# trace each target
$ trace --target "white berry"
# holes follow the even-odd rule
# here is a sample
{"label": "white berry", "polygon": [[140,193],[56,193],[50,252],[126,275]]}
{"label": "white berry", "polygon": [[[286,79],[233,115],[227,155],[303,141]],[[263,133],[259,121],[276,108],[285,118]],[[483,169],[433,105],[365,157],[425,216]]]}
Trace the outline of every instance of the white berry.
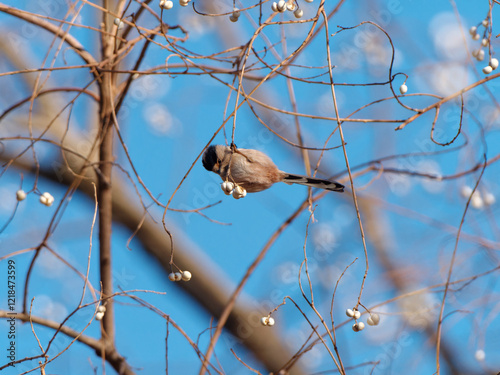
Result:
{"label": "white berry", "polygon": [[356,320],[360,318],[361,316],[361,315],[360,311],[356,310],[354,310],[354,319],[356,319]]}
{"label": "white berry", "polygon": [[180,272],[176,272],[174,275],[175,281],[179,281],[182,280],[182,274]]}
{"label": "white berry", "polygon": [[490,74],[493,70],[493,68],[489,65],[485,67],[482,70],[484,74]]}
{"label": "white berry", "polygon": [[115,18],[114,20],[114,24],[116,25],[118,29],[122,29],[124,26],[124,24],[120,18]]}
{"label": "white berry", "polygon": [[305,2],[310,3],[314,2],[312,1],[314,0],[305,0]]}
{"label": "white berry", "polygon": [[480,349],[478,349],[475,353],[475,359],[478,361],[484,361],[485,357],[485,353],[484,350]]}
{"label": "white berry", "polygon": [[489,23],[487,19],[486,19],[482,21],[482,25],[485,27],[487,27]]}
{"label": "white berry", "polygon": [[106,312],[106,307],[104,305],[100,305],[98,308],[98,312],[102,312],[102,313]]}
{"label": "white berry", "polygon": [[472,26],[469,30],[469,33],[472,35],[476,34],[477,28],[476,26]]}
{"label": "white berry", "polygon": [[284,12],[286,9],[286,4],[285,0],[279,0],[278,4],[277,5],[277,10],[280,12]]}
{"label": "white berry", "polygon": [[484,207],[484,202],[479,192],[477,191],[475,191],[472,196],[470,202],[471,206],[476,209],[480,209]]}
{"label": "white berry", "polygon": [[463,196],[461,197],[467,198],[472,194],[472,190],[473,190],[470,186],[466,185],[465,185],[461,188],[460,193]]}
{"label": "white berry", "polygon": [[346,312],[345,312],[348,317],[354,317],[354,311],[351,309],[346,309]]}
{"label": "white berry", "polygon": [[483,46],[487,46],[489,42],[488,39],[483,39],[481,43],[482,45]]}
{"label": "white berry", "polygon": [[499,63],[498,59],[494,58],[493,57],[490,61],[489,67],[490,65],[493,70],[494,70],[498,68],[499,64]]}
{"label": "white berry", "polygon": [[188,281],[190,280],[192,276],[191,272],[187,271],[183,271],[182,274],[182,280],[184,281]]}
{"label": "white berry", "polygon": [[232,14],[229,18],[231,22],[236,22],[238,21],[238,17],[236,17],[233,15]]}
{"label": "white berry", "polygon": [[478,34],[474,34],[472,37],[473,40],[479,40],[480,39],[480,35]]}
{"label": "white berry", "polygon": [[233,11],[233,16],[238,18],[238,16],[239,18],[241,14],[238,8],[234,8]]}
{"label": "white berry", "polygon": [[353,325],[352,327],[353,331],[358,332],[364,329],[365,326],[363,322],[358,322],[354,324]]}
{"label": "white berry", "polygon": [[16,193],[16,195],[17,201],[21,201],[27,198],[25,197],[27,196],[25,192],[23,191],[25,190],[18,190]]}
{"label": "white berry", "polygon": [[408,88],[406,84],[402,84],[399,89],[400,92],[403,96],[408,90]]}
{"label": "white berry", "polygon": [[487,192],[486,194],[485,192],[483,199],[485,204],[488,205],[493,205],[496,201],[495,195],[489,192]]}
{"label": "white berry", "polygon": [[236,186],[233,193],[233,197],[236,199],[244,198],[245,197],[247,193],[246,189],[241,186]]}
{"label": "white berry", "polygon": [[221,187],[223,191],[226,195],[230,195],[232,194],[234,189],[234,185],[232,182],[228,181],[224,181],[221,185]]}
{"label": "white berry", "polygon": [[96,320],[101,321],[104,316],[104,312],[97,312],[95,316]]}
{"label": "white berry", "polygon": [[303,10],[299,8],[297,8],[294,12],[295,17],[298,18],[302,18],[303,14]]}
{"label": "white berry", "polygon": [[172,281],[176,281],[175,273],[170,273],[168,276],[169,280]]}
{"label": "white berry", "polygon": [[53,203],[54,202],[54,198],[50,193],[46,192],[40,196],[40,202],[48,207],[50,207]]}
{"label": "white berry", "polygon": [[476,59],[479,61],[483,61],[484,59],[485,54],[484,49],[483,51],[482,49],[477,52]]}
{"label": "white berry", "polygon": [[274,319],[271,317],[265,316],[260,319],[261,324],[264,326],[273,326],[275,323]]}
{"label": "white berry", "polygon": [[367,324],[371,326],[375,326],[379,324],[380,320],[380,318],[378,314],[370,314],[369,318],[367,320]]}
{"label": "white berry", "polygon": [[179,0],[179,4],[184,7],[188,5],[190,0]]}
{"label": "white berry", "polygon": [[278,12],[278,10],[277,3],[275,2],[273,2],[271,8],[273,12]]}
{"label": "white berry", "polygon": [[173,6],[173,2],[170,0],[164,0],[160,1],[160,7],[164,9],[171,9]]}

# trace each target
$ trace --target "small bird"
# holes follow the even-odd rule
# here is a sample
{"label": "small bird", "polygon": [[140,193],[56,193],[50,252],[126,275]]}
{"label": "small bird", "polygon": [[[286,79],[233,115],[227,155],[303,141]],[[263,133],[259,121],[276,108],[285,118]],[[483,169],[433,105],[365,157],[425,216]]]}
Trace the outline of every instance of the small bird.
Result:
{"label": "small bird", "polygon": [[222,145],[211,145],[205,152],[202,158],[204,168],[219,175],[223,181],[229,180],[242,187],[248,192],[258,192],[269,188],[275,183],[280,182],[284,182],[288,184],[299,184],[317,188],[340,192],[344,192],[344,186],[336,182],[287,173],[280,170],[277,167],[269,157],[260,151],[252,149],[246,149],[233,147]]}

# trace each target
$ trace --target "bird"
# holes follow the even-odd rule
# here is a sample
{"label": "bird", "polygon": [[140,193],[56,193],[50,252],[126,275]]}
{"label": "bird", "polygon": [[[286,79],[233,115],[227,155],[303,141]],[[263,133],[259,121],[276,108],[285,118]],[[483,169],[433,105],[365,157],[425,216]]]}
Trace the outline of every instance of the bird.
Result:
{"label": "bird", "polygon": [[283,182],[289,184],[298,184],[338,192],[344,192],[344,185],[337,182],[294,174],[287,173],[279,170],[270,157],[259,150],[238,148],[234,145],[229,146],[223,145],[210,145],[203,154],[202,163],[205,169],[219,175],[223,181],[230,181],[243,188],[250,193],[259,192],[267,189],[277,182]]}

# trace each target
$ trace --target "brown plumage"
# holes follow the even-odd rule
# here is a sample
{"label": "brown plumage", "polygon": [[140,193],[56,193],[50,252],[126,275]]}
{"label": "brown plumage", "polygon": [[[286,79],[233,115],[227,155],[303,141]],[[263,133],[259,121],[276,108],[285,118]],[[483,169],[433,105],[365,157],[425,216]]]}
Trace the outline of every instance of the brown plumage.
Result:
{"label": "brown plumage", "polygon": [[[218,145],[211,145],[205,152],[202,159],[203,166],[208,170],[220,175],[223,182],[227,179],[245,188],[247,192],[258,192],[267,189],[277,182],[284,182],[288,184],[294,183],[332,191],[343,192],[345,187],[342,184],[335,182],[287,173],[280,170],[277,167],[269,157],[258,150],[234,148],[232,153],[230,146]],[[228,170],[230,175],[228,179]]]}

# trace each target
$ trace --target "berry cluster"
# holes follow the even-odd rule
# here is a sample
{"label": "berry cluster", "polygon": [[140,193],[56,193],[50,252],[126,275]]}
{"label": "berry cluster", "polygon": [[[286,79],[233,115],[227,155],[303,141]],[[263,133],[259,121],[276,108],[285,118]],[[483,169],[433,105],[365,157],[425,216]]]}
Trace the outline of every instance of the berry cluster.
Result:
{"label": "berry cluster", "polygon": [[471,198],[470,203],[471,206],[476,209],[481,209],[485,207],[485,206],[489,206],[493,205],[496,201],[495,195],[493,193],[484,190],[481,192],[476,189],[472,194],[473,189],[469,186],[465,185],[461,189],[460,193],[465,199]]}
{"label": "berry cluster", "polygon": [[[173,5],[173,1],[169,0],[161,0],[159,4],[160,8],[165,9],[172,9],[174,4]],[[191,0],[179,0],[179,4],[184,7],[188,5]]]}
{"label": "berry cluster", "polygon": [[[361,331],[365,328],[365,324],[362,322],[358,322],[358,320],[361,316],[360,310],[359,312],[356,307],[352,309],[347,309],[346,311],[346,315],[351,318],[355,318],[355,322],[352,327],[353,331],[357,332]],[[375,326],[379,324],[380,320],[380,316],[378,314],[374,313],[370,313],[370,315],[367,320],[367,324],[371,326]]]}
{"label": "berry cluster", "polygon": [[231,22],[237,22],[239,18],[241,13],[238,8],[234,8],[232,15],[229,18]]}
{"label": "berry cluster", "polygon": [[183,271],[183,272],[175,272],[170,273],[168,277],[170,281],[172,281],[177,282],[182,280],[184,281],[188,281],[190,280],[192,276],[191,272],[187,271]]}
{"label": "berry cluster", "polygon": [[100,305],[98,308],[98,310],[95,316],[96,320],[98,320],[98,321],[102,320],[106,311],[106,307],[104,305]]}
{"label": "berry cluster", "polygon": [[[488,47],[490,43],[488,37],[490,23],[487,18],[480,23],[476,26],[472,26],[469,31],[472,39],[476,41],[481,39],[480,45],[478,49],[472,51],[472,56],[478,61],[483,61],[485,57],[485,52],[482,47]],[[484,74],[489,74],[499,66],[499,61],[491,56],[491,49],[487,49],[489,50],[489,65],[485,66],[482,70]],[[479,33],[478,29],[484,26],[484,30],[482,34]]]}
{"label": "berry cluster", "polygon": [[238,199],[243,198],[245,197],[247,193],[246,189],[241,186],[235,186],[234,182],[226,181],[221,184],[221,187],[223,191],[226,195],[231,195],[232,193],[233,198]]}
{"label": "berry cluster", "polygon": [[118,30],[122,29],[124,26],[124,22],[119,18],[115,18],[114,20],[114,24],[116,25]]}
{"label": "berry cluster", "polygon": [[266,317],[262,317],[260,321],[263,326],[272,326],[276,323],[275,322],[273,318],[269,316],[264,316]]}
{"label": "berry cluster", "polygon": [[[283,13],[288,10],[293,12],[295,17],[300,19],[303,15],[303,10],[299,8],[297,4],[292,0],[290,1],[280,0],[277,2],[273,2],[271,8],[273,12],[276,12]],[[307,2],[311,2],[314,0],[304,0]]]}
{"label": "berry cluster", "polygon": [[54,198],[50,193],[46,192],[40,196],[40,202],[48,207],[50,207],[53,203],[54,202]]}
{"label": "berry cluster", "polygon": [[[50,207],[54,202],[54,198],[50,193],[46,192],[44,192],[40,197],[39,199],[40,203],[44,204],[45,206]],[[23,190],[21,189],[16,192],[16,198],[18,202],[25,200],[27,197],[27,193]]]}

